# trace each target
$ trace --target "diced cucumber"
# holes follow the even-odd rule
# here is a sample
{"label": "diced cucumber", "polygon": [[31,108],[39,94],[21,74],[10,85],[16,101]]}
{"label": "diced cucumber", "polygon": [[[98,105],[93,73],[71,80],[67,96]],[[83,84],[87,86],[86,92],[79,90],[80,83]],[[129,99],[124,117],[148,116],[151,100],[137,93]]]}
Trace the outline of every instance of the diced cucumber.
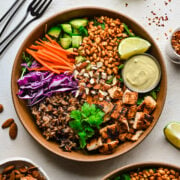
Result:
{"label": "diced cucumber", "polygon": [[69,49],[65,49],[70,52],[74,52],[74,49],[73,51],[74,48],[67,48]]}
{"label": "diced cucumber", "polygon": [[63,38],[71,38],[71,36],[65,33],[64,32]]}
{"label": "diced cucumber", "polygon": [[71,24],[73,28],[77,29],[81,26],[85,26],[83,27],[87,26],[88,22],[88,20],[86,19],[73,19],[75,20],[71,20],[70,23]]}
{"label": "diced cucumber", "polygon": [[53,37],[58,38],[61,32],[61,28],[58,26],[53,26],[55,27],[51,27],[48,32],[48,36],[49,35]]}
{"label": "diced cucumber", "polygon": [[72,29],[73,34],[79,34],[79,33],[78,29],[73,28],[73,31]]}
{"label": "diced cucumber", "polygon": [[71,45],[72,41],[71,38],[60,38],[60,42],[61,46],[65,49],[68,49]]}
{"label": "diced cucumber", "polygon": [[82,56],[76,56],[75,59],[76,64],[77,64],[86,60],[86,58]]}
{"label": "diced cucumber", "polygon": [[64,32],[67,32],[65,33],[71,34],[72,32],[72,28],[70,24],[61,24],[61,26]]}
{"label": "diced cucumber", "polygon": [[74,48],[78,48],[82,42],[82,36],[72,36],[72,47]]}

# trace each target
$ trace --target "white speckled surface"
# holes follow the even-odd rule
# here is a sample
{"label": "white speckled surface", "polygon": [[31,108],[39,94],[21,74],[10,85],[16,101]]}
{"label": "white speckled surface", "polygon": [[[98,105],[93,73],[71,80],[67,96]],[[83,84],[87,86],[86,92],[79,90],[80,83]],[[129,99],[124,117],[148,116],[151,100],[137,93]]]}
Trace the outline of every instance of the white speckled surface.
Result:
{"label": "white speckled surface", "polygon": [[[163,133],[163,127],[170,121],[180,121],[179,115],[180,109],[180,66],[171,63],[165,53],[165,46],[167,42],[166,38],[164,34],[165,33],[169,34],[169,30],[177,27],[180,20],[180,0],[174,0],[165,7],[164,0],[96,0],[53,0],[53,3],[44,16],[29,26],[12,44],[2,57],[0,57],[0,103],[4,105],[5,110],[0,116],[0,126],[4,120],[11,117],[15,119],[18,125],[19,130],[17,139],[14,141],[9,140],[8,130],[2,130],[0,127],[0,160],[10,157],[18,156],[30,159],[41,166],[47,173],[51,180],[58,180],[62,179],[67,180],[74,180],[99,179],[109,172],[117,168],[130,163],[149,161],[158,161],[170,163],[178,165],[180,164],[180,151],[171,146],[165,139]],[[34,27],[48,17],[57,12],[73,7],[84,6],[89,6],[87,5],[104,7],[123,12],[133,18],[144,26],[147,30],[156,40],[163,54],[167,69],[168,79],[168,87],[166,103],[162,114],[156,126],[147,138],[137,147],[126,154],[114,159],[96,163],[81,163],[68,160],[58,157],[46,150],[31,138],[19,121],[14,109],[12,101],[10,84],[12,67],[15,56],[22,42]],[[158,12],[158,17],[161,13],[163,16],[167,12],[169,19],[165,24],[165,27],[160,28],[153,25],[149,26],[146,16],[148,17],[152,17],[151,10]],[[0,17],[12,3],[15,0],[0,0]],[[27,5],[31,0],[26,0],[26,4],[24,6],[19,12],[9,28],[10,29],[14,26],[23,15]],[[127,7],[125,7],[125,3],[129,3]],[[0,30],[2,26],[0,23]]]}

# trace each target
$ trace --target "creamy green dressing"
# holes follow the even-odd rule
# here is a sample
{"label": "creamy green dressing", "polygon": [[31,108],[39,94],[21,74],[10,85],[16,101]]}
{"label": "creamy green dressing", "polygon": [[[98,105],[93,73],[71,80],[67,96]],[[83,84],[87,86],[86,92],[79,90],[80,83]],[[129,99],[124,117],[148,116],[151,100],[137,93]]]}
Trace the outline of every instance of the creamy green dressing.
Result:
{"label": "creamy green dressing", "polygon": [[127,61],[124,67],[123,72],[123,77],[126,84],[130,89],[138,91],[144,91],[149,90],[149,89],[157,84],[159,80],[160,76],[160,71],[159,67],[152,57],[145,55],[141,54],[143,55],[138,55],[134,56]]}

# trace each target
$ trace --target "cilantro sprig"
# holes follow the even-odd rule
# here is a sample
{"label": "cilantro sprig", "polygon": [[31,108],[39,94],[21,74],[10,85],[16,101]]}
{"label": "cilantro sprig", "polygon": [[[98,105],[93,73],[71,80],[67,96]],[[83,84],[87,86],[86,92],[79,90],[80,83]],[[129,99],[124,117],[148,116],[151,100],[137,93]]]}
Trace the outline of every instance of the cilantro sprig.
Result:
{"label": "cilantro sprig", "polygon": [[102,122],[103,122],[104,112],[103,112],[98,108],[94,104],[90,105],[88,103],[84,103],[80,110],[73,110],[70,115],[70,117],[75,120],[73,120],[69,122],[70,127],[75,130],[79,137],[80,147],[81,149],[85,148],[87,139],[91,138],[95,133],[95,128],[99,129]]}
{"label": "cilantro sprig", "polygon": [[[30,67],[32,63],[32,57],[31,56],[27,56],[23,51],[22,58],[25,63],[27,63],[27,66]],[[22,67],[22,68],[21,79],[27,71],[27,68],[26,67]]]}

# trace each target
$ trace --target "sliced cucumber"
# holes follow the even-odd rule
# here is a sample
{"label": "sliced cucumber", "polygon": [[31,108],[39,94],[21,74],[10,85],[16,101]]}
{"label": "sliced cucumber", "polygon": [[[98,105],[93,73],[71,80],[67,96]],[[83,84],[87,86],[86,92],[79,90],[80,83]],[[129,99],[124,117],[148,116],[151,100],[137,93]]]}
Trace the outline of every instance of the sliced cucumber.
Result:
{"label": "sliced cucumber", "polygon": [[55,27],[51,27],[48,32],[48,36],[49,35],[53,37],[58,38],[61,32],[61,28],[58,26],[53,26]]}
{"label": "sliced cucumber", "polygon": [[75,60],[77,64],[86,60],[86,58],[82,56],[77,56],[76,55]]}
{"label": "sliced cucumber", "polygon": [[75,20],[71,20],[70,23],[71,24],[73,28],[77,29],[81,26],[85,26],[83,27],[87,26],[88,22],[88,20],[86,19],[73,19]]}
{"label": "sliced cucumber", "polygon": [[64,32],[63,38],[71,38],[71,36],[65,33]]}
{"label": "sliced cucumber", "polygon": [[72,47],[74,48],[78,48],[82,42],[82,36],[72,36]]}
{"label": "sliced cucumber", "polygon": [[70,24],[61,24],[61,26],[64,32],[67,32],[65,33],[71,34],[72,32],[72,28]]}
{"label": "sliced cucumber", "polygon": [[61,46],[65,49],[68,49],[71,45],[72,41],[71,38],[60,38],[60,42]]}

